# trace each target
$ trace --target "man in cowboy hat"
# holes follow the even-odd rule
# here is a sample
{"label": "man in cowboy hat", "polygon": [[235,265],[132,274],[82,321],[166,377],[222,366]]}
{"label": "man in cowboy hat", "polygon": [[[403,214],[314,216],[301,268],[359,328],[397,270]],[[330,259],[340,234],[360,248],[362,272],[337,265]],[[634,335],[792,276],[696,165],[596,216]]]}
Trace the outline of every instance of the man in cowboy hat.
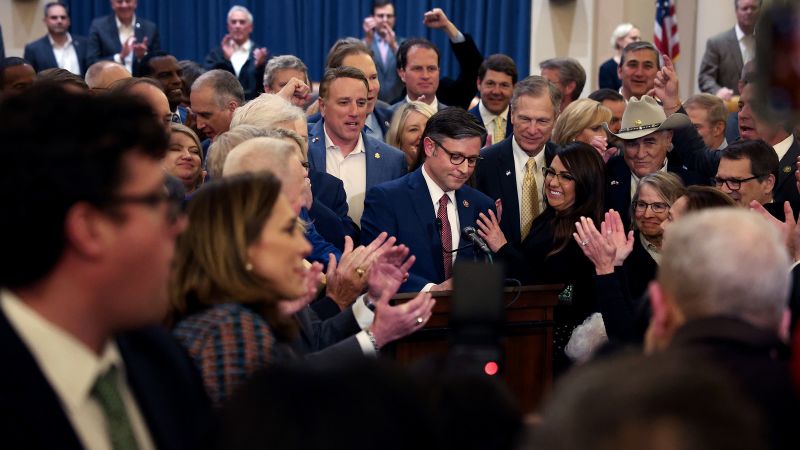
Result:
{"label": "man in cowboy hat", "polygon": [[639,99],[632,96],[624,112],[619,133],[614,133],[604,124],[607,133],[623,141],[623,153],[611,158],[607,164],[607,180],[606,207],[615,209],[619,212],[626,226],[630,226],[629,212],[631,199],[636,190],[639,180],[646,175],[659,171],[670,171],[680,176],[686,184],[698,184],[699,178],[681,165],[669,160],[667,154],[672,148],[672,130],[692,126],[690,119],[685,114],[676,113],[667,118],[663,109],[652,96],[644,95]]}

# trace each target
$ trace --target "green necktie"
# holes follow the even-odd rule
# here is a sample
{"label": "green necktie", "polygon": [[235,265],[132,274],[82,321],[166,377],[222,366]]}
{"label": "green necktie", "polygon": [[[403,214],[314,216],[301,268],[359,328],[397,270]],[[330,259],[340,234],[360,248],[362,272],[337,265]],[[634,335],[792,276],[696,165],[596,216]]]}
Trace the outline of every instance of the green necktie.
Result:
{"label": "green necktie", "polygon": [[138,450],[138,445],[119,388],[117,381],[117,370],[113,365],[107,372],[99,376],[92,389],[91,394],[99,403],[106,418],[108,431],[111,442],[111,445],[114,450]]}

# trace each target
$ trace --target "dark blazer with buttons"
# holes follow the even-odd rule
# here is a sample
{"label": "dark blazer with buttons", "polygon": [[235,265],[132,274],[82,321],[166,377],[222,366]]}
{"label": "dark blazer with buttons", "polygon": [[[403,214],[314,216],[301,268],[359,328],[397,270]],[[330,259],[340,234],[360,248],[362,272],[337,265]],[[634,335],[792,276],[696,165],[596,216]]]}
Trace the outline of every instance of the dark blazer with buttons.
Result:
{"label": "dark blazer with buttons", "polygon": [[[407,170],[404,152],[367,136],[362,132],[362,136],[364,143],[366,166],[366,186],[367,190],[380,183],[398,178],[405,174]],[[308,157],[311,169],[326,173],[326,155],[324,125],[324,119],[320,119],[309,131],[309,142]]]}
{"label": "dark blazer with buttons", "polygon": [[[116,24],[116,18],[114,14],[94,19],[90,27],[88,47],[88,64],[90,65],[100,60],[113,60],[114,55],[120,52],[122,47],[119,38],[119,31]],[[142,42],[146,37],[148,42],[148,52],[154,52],[160,50],[160,41],[158,29],[153,22],[143,19],[137,17],[134,26],[134,32],[137,42]],[[133,71],[137,73],[138,63],[134,55],[133,62]]]}
{"label": "dark blazer with buttons", "polygon": [[[481,151],[482,160],[478,163],[475,174],[476,188],[493,200],[501,199],[502,205],[502,219],[500,223],[501,229],[509,242],[516,244],[521,243],[520,222],[520,216],[513,151],[513,135],[509,135],[506,139]],[[557,146],[549,142],[545,144],[545,161],[548,166],[557,152]]]}
{"label": "dark blazer with buttons", "polygon": [[360,232],[359,228],[348,215],[349,209],[342,181],[328,173],[309,170],[313,200],[313,204],[308,214],[313,219],[319,233],[327,240],[343,251],[344,236],[350,236],[358,246]]}
{"label": "dark blazer with buttons", "polygon": [[[41,38],[26,45],[24,52],[24,59],[31,63],[32,66],[37,73],[46,69],[59,67],[58,66],[48,34]],[[80,70],[80,75],[84,76],[88,67],[88,42],[87,38],[81,36],[71,35],[72,41],[76,54]]]}
{"label": "dark blazer with buttons", "polygon": [[[436,224],[436,216],[428,187],[421,172],[425,168],[421,168],[396,180],[381,184],[367,191],[362,219],[362,242],[368,244],[384,231],[397,238],[397,244],[403,244],[409,247],[410,253],[416,256],[416,260],[409,273],[409,278],[400,288],[401,292],[419,291],[428,283],[440,283],[445,281],[440,232]],[[485,213],[490,209],[494,210],[494,204],[491,199],[471,187],[464,185],[455,192],[455,204],[459,219],[460,228],[475,226],[479,212]],[[471,246],[457,253],[457,260],[472,260],[476,255]],[[460,247],[466,245],[465,239],[461,239]]]}
{"label": "dark blazer with buttons", "polygon": [[[125,365],[129,385],[156,448],[185,449],[209,448],[215,426],[209,401],[198,373],[188,356],[175,340],[162,327],[152,327],[119,335],[116,340]],[[0,432],[3,437],[3,447],[11,449],[54,449],[78,450],[84,448],[69,420],[57,394],[50,384],[33,356],[4,314],[0,310],[0,357],[9,370],[0,370],[0,415],[4,418],[0,423]]]}

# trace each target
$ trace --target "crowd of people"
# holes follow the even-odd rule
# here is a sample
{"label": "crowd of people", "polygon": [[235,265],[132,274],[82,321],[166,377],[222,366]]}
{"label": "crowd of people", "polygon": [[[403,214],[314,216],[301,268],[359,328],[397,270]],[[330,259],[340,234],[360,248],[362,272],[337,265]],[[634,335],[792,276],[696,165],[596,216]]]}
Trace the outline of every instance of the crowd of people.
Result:
{"label": "crowd of people", "polygon": [[[93,20],[88,38],[70,34],[69,8],[56,0],[44,6],[47,34],[0,64],[0,249],[0,356],[9,366],[0,376],[0,425],[7,448],[310,448],[763,449],[800,447],[800,359],[792,355],[800,312],[800,146],[792,113],[771,111],[756,36],[771,36],[770,25],[757,24],[763,6],[759,0],[734,0],[737,22],[732,30],[709,40],[697,80],[703,93],[681,100],[676,69],[632,24],[620,24],[610,38],[615,55],[597,69],[600,89],[581,99],[588,73],[573,57],[540,61],[540,74],[520,78],[514,59],[502,54],[487,55],[437,7],[421,15],[426,27],[446,33],[450,49],[441,49],[427,39],[395,35],[395,3],[377,0],[363,23],[363,37],[343,37],[330,48],[323,77],[315,83],[298,55],[273,55],[251,40],[254,18],[247,8],[234,5],[227,14],[228,32],[202,63],[179,59],[160,46],[158,25],[136,15],[137,0],[110,0],[113,14]],[[448,369],[439,361],[411,370],[382,365],[393,343],[424,329],[435,309],[434,291],[451,291],[458,261],[496,261],[513,283],[563,285],[552,323],[555,388],[541,409],[524,416],[505,386],[493,379]],[[460,64],[457,77],[443,77],[438,66],[443,51],[451,51]]]}

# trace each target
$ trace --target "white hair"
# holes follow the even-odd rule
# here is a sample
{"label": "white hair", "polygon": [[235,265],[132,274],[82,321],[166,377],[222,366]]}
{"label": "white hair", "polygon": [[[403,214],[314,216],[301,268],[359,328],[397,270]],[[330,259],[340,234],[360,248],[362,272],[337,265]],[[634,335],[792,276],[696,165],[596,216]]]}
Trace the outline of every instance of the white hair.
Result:
{"label": "white hair", "polygon": [[[612,49],[618,49],[616,41],[626,36],[632,29],[637,28],[631,23],[622,23],[615,28],[611,35],[610,42]],[[621,48],[618,50],[622,50]]]}
{"label": "white hair", "polygon": [[277,128],[277,124],[288,121],[293,122],[299,119],[306,119],[304,112],[300,109],[276,94],[267,94],[265,93],[236,109],[233,115],[230,126],[231,128],[244,124],[256,126],[267,130]]}
{"label": "white hair", "polygon": [[232,13],[237,12],[242,12],[246,14],[248,18],[249,23],[253,25],[253,17],[251,13],[246,7],[239,5],[235,5],[230,8],[230,9],[227,14],[227,20],[230,20],[230,17]]}
{"label": "white hair", "polygon": [[711,316],[723,316],[736,317],[761,328],[778,330],[783,312],[786,307],[790,286],[790,258],[783,239],[771,224],[754,212],[736,208],[712,208],[688,215],[668,228],[662,252],[662,261],[659,267],[658,279],[665,292],[670,295],[687,320]]}
{"label": "white hair", "polygon": [[258,137],[267,137],[268,131],[262,129],[251,125],[240,125],[220,134],[212,143],[209,148],[206,165],[209,177],[213,179],[222,178],[224,164],[228,154],[238,145],[247,140]]}
{"label": "white hair", "polygon": [[268,171],[274,173],[282,182],[288,172],[290,161],[298,156],[290,143],[279,139],[264,137],[257,137],[246,141],[238,145],[228,154],[223,167],[223,177],[244,173]]}

